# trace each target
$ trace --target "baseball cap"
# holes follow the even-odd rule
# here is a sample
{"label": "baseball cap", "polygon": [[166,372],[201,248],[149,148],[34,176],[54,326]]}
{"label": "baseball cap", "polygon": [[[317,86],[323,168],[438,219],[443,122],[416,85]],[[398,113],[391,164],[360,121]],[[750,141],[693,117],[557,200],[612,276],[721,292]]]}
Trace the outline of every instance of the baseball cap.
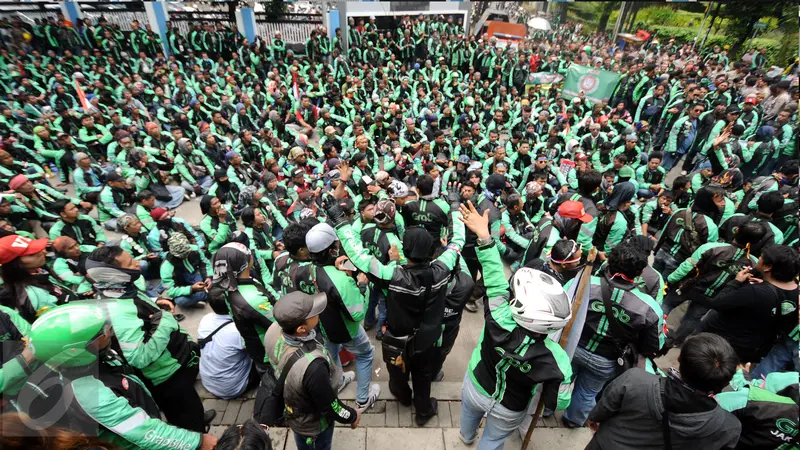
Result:
{"label": "baseball cap", "polygon": [[626,141],[633,142],[638,142],[638,136],[635,134],[628,134],[626,137]]}
{"label": "baseball cap", "polygon": [[19,257],[33,255],[42,251],[47,247],[48,239],[44,238],[34,240],[15,234],[0,238],[0,264],[7,264]]}
{"label": "baseball cap", "polygon": [[621,168],[620,169],[618,175],[621,178],[626,178],[631,179],[635,177],[635,172],[631,167],[626,165]]}
{"label": "baseball cap", "polygon": [[409,191],[408,186],[404,183],[398,180],[393,180],[390,184],[388,188],[389,195],[393,198],[404,198],[409,196]]}
{"label": "baseball cap", "polygon": [[739,107],[735,105],[730,105],[732,106],[728,106],[725,112],[727,113],[725,114],[740,114],[741,112]]}
{"label": "baseball cap", "polygon": [[10,179],[9,184],[9,188],[12,190],[16,190],[26,182],[30,180],[24,175],[17,175]]}
{"label": "baseball cap", "polygon": [[755,105],[757,99],[754,97],[750,96],[746,98],[745,97],[744,103],[746,104],[750,104]]}
{"label": "baseball cap", "polygon": [[389,223],[394,221],[396,210],[395,204],[392,200],[388,200],[384,199],[377,202],[375,207],[373,219],[376,223],[380,224],[384,224]]}
{"label": "baseball cap", "polygon": [[297,169],[292,170],[291,174],[291,178],[296,178],[294,177],[302,176],[304,173],[305,172],[301,169],[297,168]]}
{"label": "baseball cap", "polygon": [[79,152],[74,155],[74,161],[78,162],[84,159],[89,158],[88,154],[84,152]]}
{"label": "baseball cap", "polygon": [[558,213],[561,217],[573,219],[577,219],[584,223],[588,223],[592,221],[593,217],[587,213],[585,211],[584,205],[579,201],[569,200],[562,203],[558,208]]}
{"label": "baseball cap", "polygon": [[303,149],[299,147],[294,147],[290,150],[289,154],[289,158],[290,160],[294,160],[298,157],[304,155],[305,153]]}
{"label": "baseball cap", "polygon": [[325,293],[319,293],[312,295],[299,291],[296,291],[283,296],[276,302],[272,311],[274,318],[282,328],[293,326],[298,326],[308,319],[318,315],[325,310],[327,303],[327,297]]}
{"label": "baseball cap", "polygon": [[465,164],[469,165],[471,161],[468,155],[460,155],[457,159],[457,163]]}
{"label": "baseball cap", "polygon": [[318,253],[323,251],[329,247],[335,242],[339,240],[334,229],[327,223],[319,223],[310,229],[305,238],[306,242],[306,246],[311,253]]}
{"label": "baseball cap", "polygon": [[494,193],[498,192],[505,188],[506,183],[506,179],[504,175],[498,174],[491,174],[487,179],[485,185],[487,190]]}
{"label": "baseball cap", "polygon": [[159,208],[154,208],[150,213],[151,218],[155,220],[160,220],[163,216],[167,214],[168,212],[166,208],[158,207]]}
{"label": "baseball cap", "polygon": [[116,172],[111,172],[106,175],[106,181],[109,182],[117,181],[121,181],[124,179],[121,174],[120,174]]}

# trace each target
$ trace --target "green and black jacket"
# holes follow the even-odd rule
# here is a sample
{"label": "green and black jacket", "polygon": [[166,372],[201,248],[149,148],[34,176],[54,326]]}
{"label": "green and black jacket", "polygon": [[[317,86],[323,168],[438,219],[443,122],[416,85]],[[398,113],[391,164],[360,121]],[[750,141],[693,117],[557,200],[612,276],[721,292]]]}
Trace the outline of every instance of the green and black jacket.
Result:
{"label": "green and black jacket", "polygon": [[468,365],[468,373],[474,385],[481,393],[513,411],[526,411],[536,391],[536,386],[542,382],[545,407],[552,410],[564,409],[569,405],[570,395],[567,388],[571,382],[572,372],[568,356],[558,344],[545,336],[535,334],[517,325],[511,314],[509,285],[505,274],[496,243],[492,241],[489,245],[476,248],[478,258],[483,268],[484,283],[487,290],[488,306],[485,310],[485,325]]}
{"label": "green and black jacket", "polygon": [[[639,290],[636,285],[622,281],[617,281],[617,277],[610,279],[607,272],[598,276],[592,276],[589,291],[587,314],[580,340],[579,346],[595,354],[611,360],[616,360],[620,355],[619,351],[629,343],[633,343],[640,354],[649,355],[657,353],[665,342],[665,325],[661,306],[650,296]],[[625,332],[624,336],[613,335],[605,311],[602,289],[602,278],[606,279],[614,309],[614,315]],[[565,290],[569,288],[574,279],[565,285]]]}
{"label": "green and black jacket", "polygon": [[717,394],[715,398],[721,407],[736,416],[743,425],[736,450],[774,449],[783,450],[796,449],[799,443],[797,434],[798,412],[798,372],[777,372],[768,374],[765,379],[748,380],[740,369],[730,383],[734,391]]}
{"label": "green and black jacket", "polygon": [[671,273],[668,279],[670,286],[679,288],[688,299],[693,299],[705,297],[712,298],[717,295],[726,284],[735,278],[736,274],[746,266],[755,266],[758,259],[751,255],[748,249],[725,243],[709,242],[701,246],[688,258],[683,261],[675,271]]}

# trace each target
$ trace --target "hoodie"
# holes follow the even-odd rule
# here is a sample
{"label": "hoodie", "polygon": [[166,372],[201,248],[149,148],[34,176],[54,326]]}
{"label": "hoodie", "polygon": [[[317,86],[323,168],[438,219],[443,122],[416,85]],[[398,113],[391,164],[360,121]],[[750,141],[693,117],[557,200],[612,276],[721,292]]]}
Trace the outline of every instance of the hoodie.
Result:
{"label": "hoodie", "polygon": [[627,371],[607,386],[601,398],[588,417],[590,421],[599,422],[600,426],[586,450],[661,450],[665,449],[662,427],[662,417],[666,402],[671,433],[672,450],[693,449],[713,450],[736,448],[742,426],[736,417],[721,408],[712,397],[704,397],[690,390],[678,380],[651,374],[642,369],[635,368]]}

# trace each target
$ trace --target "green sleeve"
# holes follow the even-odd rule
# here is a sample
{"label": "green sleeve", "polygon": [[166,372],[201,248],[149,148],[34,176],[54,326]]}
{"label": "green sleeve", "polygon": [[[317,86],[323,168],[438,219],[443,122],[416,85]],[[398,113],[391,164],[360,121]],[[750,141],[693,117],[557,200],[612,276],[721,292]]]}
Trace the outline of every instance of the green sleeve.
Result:
{"label": "green sleeve", "polygon": [[521,235],[517,233],[512,224],[509,215],[508,211],[503,211],[501,218],[501,226],[504,227],[505,235],[513,242],[517,245],[523,248],[527,248],[530,244],[530,241]]}
{"label": "green sleeve", "polygon": [[211,216],[206,216],[201,222],[200,226],[201,230],[208,238],[208,247],[209,251],[214,252],[227,242],[230,232],[230,226],[227,221],[219,223],[217,229],[215,230],[211,228]]}
{"label": "green sleeve", "polygon": [[55,223],[52,226],[49,231],[49,237],[51,241],[55,240],[57,238],[62,235],[62,232],[64,228],[65,224],[62,220],[60,220]]}
{"label": "green sleeve", "polygon": [[137,205],[136,210],[136,215],[138,219],[142,222],[143,226],[148,232],[156,227],[156,223],[150,214],[145,208],[140,205]]}
{"label": "green sleeve", "polygon": [[104,211],[113,216],[117,218],[125,214],[115,203],[114,199],[113,194],[110,188],[108,189],[103,189],[99,196],[99,202],[102,206]]}
{"label": "green sleeve", "polygon": [[160,267],[160,274],[162,279],[162,283],[170,298],[174,299],[178,297],[187,296],[192,294],[191,286],[176,286],[174,278],[174,268],[171,262],[165,260]]}
{"label": "green sleeve", "polygon": [[[152,418],[141,408],[132,406],[127,399],[118,396],[98,379],[91,376],[87,376],[72,381],[72,389],[75,395],[75,399],[85,413],[105,429],[119,436],[137,448],[148,450],[160,450],[166,448],[181,448],[192,449],[199,448],[202,438],[201,433],[193,432],[170,425],[158,419]],[[126,377],[132,382],[138,382],[134,377]]]}
{"label": "green sleeve", "polygon": [[84,293],[92,290],[92,285],[88,282],[84,276],[74,273],[63,258],[57,258],[53,265],[53,271],[55,276],[66,283],[72,286],[77,286],[77,293]]}
{"label": "green sleeve", "polygon": [[197,183],[196,179],[192,176],[191,172],[188,167],[183,156],[179,155],[174,162],[175,167],[180,175],[182,176],[184,180],[193,185]]}
{"label": "green sleeve", "polygon": [[487,296],[493,305],[499,298],[504,302],[508,302],[508,296],[509,284],[504,272],[504,267],[500,256],[499,249],[494,241],[488,245],[476,248],[477,256],[482,268],[482,275],[484,279],[484,284],[486,288]]}
{"label": "green sleeve", "polygon": [[[354,279],[332,266],[325,266],[324,270],[335,284],[345,308],[346,313],[350,317],[344,317],[352,322],[360,322],[365,318],[367,298],[361,292]],[[343,310],[342,315],[346,314]]]}
{"label": "green sleeve", "polygon": [[336,231],[342,246],[346,254],[357,268],[363,272],[367,273],[381,280],[390,281],[393,277],[396,266],[394,262],[384,265],[362,247],[360,236],[356,235],[350,224],[346,223],[342,223],[336,227]]}
{"label": "green sleeve", "polygon": [[16,390],[18,386],[28,378],[28,376],[18,359],[13,358],[4,363],[0,368],[0,393],[9,392],[13,389]]}

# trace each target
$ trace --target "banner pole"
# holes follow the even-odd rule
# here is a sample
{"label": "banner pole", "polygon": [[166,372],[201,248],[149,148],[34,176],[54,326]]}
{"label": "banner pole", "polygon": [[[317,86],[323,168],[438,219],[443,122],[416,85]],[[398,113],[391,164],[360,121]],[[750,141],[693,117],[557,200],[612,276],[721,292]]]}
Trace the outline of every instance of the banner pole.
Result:
{"label": "banner pole", "polygon": [[[559,344],[562,348],[566,345],[569,338],[570,332],[577,317],[585,291],[589,288],[591,277],[591,273],[597,253],[597,250],[594,246],[590,251],[586,261],[586,265],[582,270],[579,283],[573,301],[570,321],[561,332]],[[522,444],[521,450],[526,450],[530,442],[533,431],[536,427],[538,421],[542,415],[544,410],[544,396],[540,394],[538,403],[531,423],[529,426]]]}

